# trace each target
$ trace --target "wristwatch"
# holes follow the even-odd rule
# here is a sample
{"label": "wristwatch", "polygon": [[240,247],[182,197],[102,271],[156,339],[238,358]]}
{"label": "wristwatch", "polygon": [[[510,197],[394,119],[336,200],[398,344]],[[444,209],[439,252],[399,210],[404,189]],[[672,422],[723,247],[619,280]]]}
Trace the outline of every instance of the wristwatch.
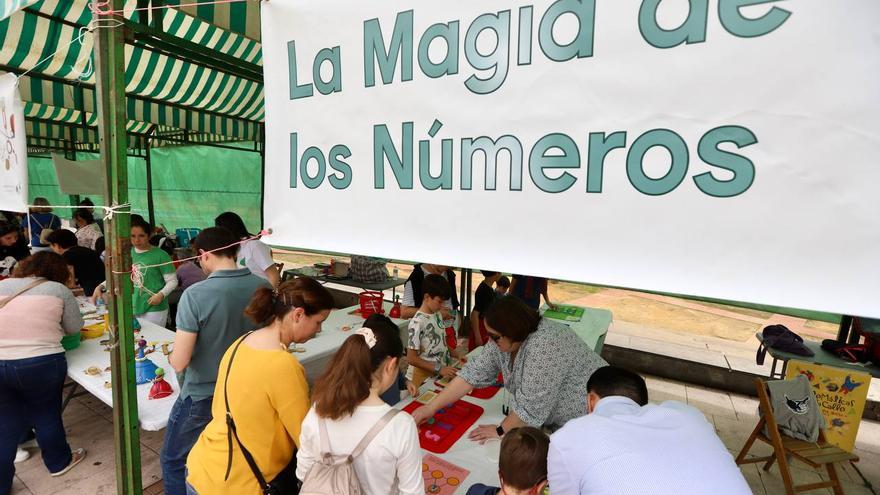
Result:
{"label": "wristwatch", "polygon": [[505,434],[503,427],[499,424],[496,428],[496,432],[500,438],[501,437]]}
{"label": "wristwatch", "polygon": [[442,367],[441,363],[438,361],[439,362],[435,362],[434,369],[434,370],[436,374],[440,374],[439,373]]}

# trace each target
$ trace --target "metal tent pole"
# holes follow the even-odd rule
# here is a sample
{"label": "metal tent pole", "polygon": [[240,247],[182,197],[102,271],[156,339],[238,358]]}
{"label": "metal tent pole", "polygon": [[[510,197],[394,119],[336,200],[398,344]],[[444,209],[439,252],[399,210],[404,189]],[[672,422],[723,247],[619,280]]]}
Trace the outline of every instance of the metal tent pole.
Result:
{"label": "metal tent pole", "polygon": [[[151,158],[151,138],[148,137],[145,141],[145,154],[144,158],[146,163],[146,191],[147,199],[148,217],[150,225],[154,228],[156,227],[154,204]],[[150,134],[153,134],[157,126],[154,126]]]}
{"label": "metal tent pole", "polygon": [[466,280],[467,280],[465,297],[466,299],[463,313],[464,313],[466,318],[469,318],[471,313],[473,293],[472,285],[473,271],[472,269],[467,269]]}
{"label": "metal tent pole", "polygon": [[261,181],[260,204],[260,226],[261,230],[266,228],[264,220],[265,198],[265,181],[266,173],[265,150],[265,124],[261,124],[259,127],[259,149],[261,160]]}
{"label": "metal tent pole", "polygon": [[[108,255],[107,282],[110,299],[110,314],[111,366],[117,490],[118,495],[138,495],[142,493],[141,467],[136,389],[134,367],[134,339],[132,327],[133,319],[131,302],[132,286],[128,273],[131,265],[129,231],[130,214],[115,214],[109,219],[106,230],[109,238],[107,243]],[[126,122],[124,30],[120,28],[96,29],[94,47],[100,147],[102,163],[106,169],[105,198],[108,205],[120,205],[128,203],[127,145]],[[109,9],[121,12],[124,7],[124,0],[109,0]]]}

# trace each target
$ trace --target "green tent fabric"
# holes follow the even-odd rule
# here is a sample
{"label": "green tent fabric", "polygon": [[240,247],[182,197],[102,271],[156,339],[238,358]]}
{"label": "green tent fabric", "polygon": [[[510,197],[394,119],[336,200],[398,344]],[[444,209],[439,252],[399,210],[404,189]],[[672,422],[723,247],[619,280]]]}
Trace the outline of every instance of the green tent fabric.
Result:
{"label": "green tent fabric", "polygon": [[[213,225],[214,217],[225,211],[233,211],[241,215],[250,230],[255,233],[260,227],[261,160],[260,155],[245,147],[241,151],[203,146],[157,148],[151,151],[155,220],[173,233],[175,229],[189,227],[204,228]],[[53,205],[70,205],[70,196],[61,193],[51,158],[30,156],[28,160],[29,176],[29,199],[31,203],[35,197],[44,197]],[[128,157],[129,195],[133,212],[148,219],[146,187],[146,162],[142,157]],[[87,153],[77,153],[78,160],[97,159],[98,155]],[[103,197],[89,196],[96,205],[104,205]],[[58,209],[55,213],[62,217],[70,217],[70,211]]]}
{"label": "green tent fabric", "polygon": [[0,20],[5,19],[14,13],[19,10],[35,3],[40,0],[4,0],[0,5]]}
{"label": "green tent fabric", "polygon": [[[131,136],[152,136],[157,127],[168,127],[187,132],[187,141],[214,142],[253,141],[258,139],[263,118],[262,55],[260,43],[254,39],[259,31],[259,2],[243,2],[227,6],[189,6],[145,12],[135,10],[145,2],[137,0],[126,0],[125,17],[130,28],[144,31],[126,44],[126,108],[130,148],[143,147]],[[0,72],[29,73],[20,77],[19,89],[25,105],[26,129],[29,146],[35,149],[67,149],[84,144],[98,144],[97,129],[95,78],[90,70],[94,35],[86,30],[93,18],[88,0],[13,0],[14,7],[7,6],[6,18],[0,18]],[[174,48],[198,55],[203,58],[191,59],[177,54]],[[224,65],[212,65],[211,56],[222,57]]]}

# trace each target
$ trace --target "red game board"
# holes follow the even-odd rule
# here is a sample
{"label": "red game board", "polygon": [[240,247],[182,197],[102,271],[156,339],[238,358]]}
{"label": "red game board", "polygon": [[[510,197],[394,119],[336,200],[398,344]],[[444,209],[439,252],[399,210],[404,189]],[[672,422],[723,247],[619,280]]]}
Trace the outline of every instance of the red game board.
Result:
{"label": "red game board", "polygon": [[495,396],[501,388],[500,386],[491,386],[487,387],[481,388],[476,388],[469,393],[470,396],[480,399],[489,399]]}
{"label": "red game board", "polygon": [[[438,453],[445,453],[476,421],[484,412],[483,408],[463,400],[459,400],[447,407],[439,410],[435,416],[419,426],[419,438],[421,447],[431,452]],[[414,401],[402,409],[410,414],[423,405],[418,402]]]}
{"label": "red game board", "polygon": [[[502,387],[503,381],[502,375],[500,372],[497,379],[498,385],[494,385],[487,387],[473,389],[468,395],[478,399],[489,399],[495,396],[499,392]],[[435,386],[444,387],[448,384],[450,380],[444,379],[435,380]]]}

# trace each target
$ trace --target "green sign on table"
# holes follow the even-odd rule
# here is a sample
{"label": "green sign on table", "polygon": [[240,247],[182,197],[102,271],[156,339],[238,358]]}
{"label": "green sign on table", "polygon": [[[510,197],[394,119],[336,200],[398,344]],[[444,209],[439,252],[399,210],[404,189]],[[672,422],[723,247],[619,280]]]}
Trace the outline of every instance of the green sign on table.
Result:
{"label": "green sign on table", "polygon": [[582,307],[563,305],[556,305],[555,309],[548,308],[543,314],[544,317],[570,322],[577,322],[581,321],[585,311]]}

